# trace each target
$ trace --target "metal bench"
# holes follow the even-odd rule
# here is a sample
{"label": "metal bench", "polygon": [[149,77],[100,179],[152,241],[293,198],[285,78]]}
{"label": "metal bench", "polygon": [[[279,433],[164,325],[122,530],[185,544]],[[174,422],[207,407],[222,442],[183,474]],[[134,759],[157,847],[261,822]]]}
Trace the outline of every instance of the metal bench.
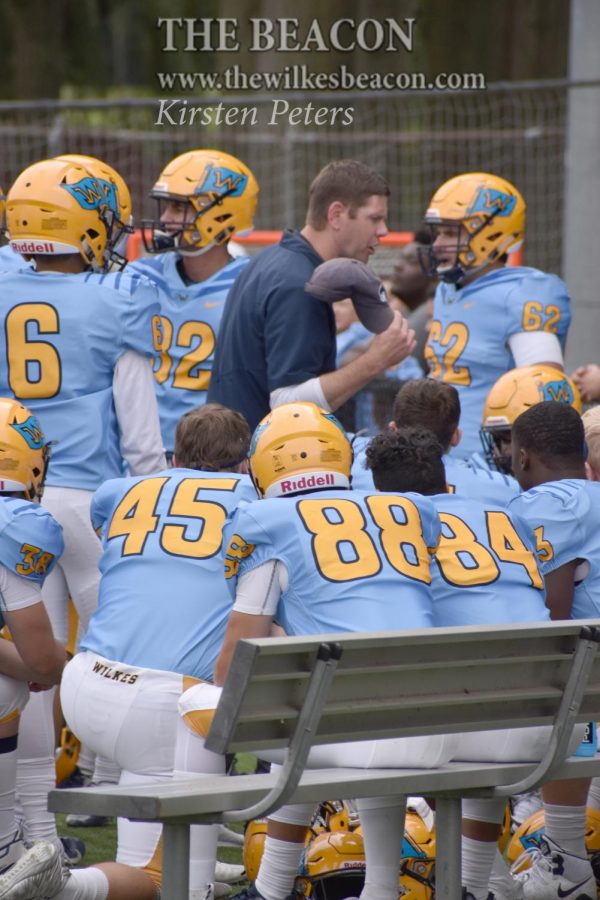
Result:
{"label": "metal bench", "polygon": [[[287,758],[280,775],[255,775],[182,779],[145,786],[55,790],[49,794],[49,810],[116,816],[163,823],[163,896],[169,900],[188,900],[189,825],[193,823],[242,821],[269,813],[286,802],[319,801],[325,799],[427,794],[436,797],[437,896],[447,898],[460,897],[460,801],[465,796],[508,796],[533,788],[552,778],[573,778],[600,775],[600,757],[564,759],[574,724],[600,719],[600,620],[525,625],[457,628],[251,640],[239,642],[207,740],[207,747],[218,753],[287,748]],[[553,725],[544,759],[538,764],[449,763],[436,769],[304,769],[311,745],[316,744],[487,730],[530,725]]]}

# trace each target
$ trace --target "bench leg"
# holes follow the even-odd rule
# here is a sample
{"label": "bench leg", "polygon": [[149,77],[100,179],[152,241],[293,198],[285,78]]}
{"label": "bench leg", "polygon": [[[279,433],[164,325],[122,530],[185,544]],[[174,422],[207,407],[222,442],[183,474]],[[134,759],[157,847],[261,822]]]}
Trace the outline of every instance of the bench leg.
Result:
{"label": "bench leg", "polygon": [[461,897],[461,802],[460,798],[437,797],[435,806],[436,822],[436,897],[440,900],[448,900]]}
{"label": "bench leg", "polygon": [[188,900],[189,892],[189,878],[190,826],[185,824],[164,824],[162,835],[163,842],[162,853],[162,881],[161,896],[167,900]]}

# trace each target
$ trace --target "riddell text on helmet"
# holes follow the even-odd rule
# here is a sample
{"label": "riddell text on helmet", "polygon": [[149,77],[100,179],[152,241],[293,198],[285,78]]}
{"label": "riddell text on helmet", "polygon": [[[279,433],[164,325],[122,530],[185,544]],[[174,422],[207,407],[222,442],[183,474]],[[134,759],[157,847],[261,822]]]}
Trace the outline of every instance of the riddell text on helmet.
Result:
{"label": "riddell text on helmet", "polygon": [[303,476],[294,479],[282,480],[280,486],[282,493],[286,493],[298,491],[316,487],[333,486],[337,483],[333,474],[317,475]]}
{"label": "riddell text on helmet", "polygon": [[47,241],[19,240],[12,240],[10,243],[12,249],[18,253],[53,253],[55,250],[55,245],[51,242]]}

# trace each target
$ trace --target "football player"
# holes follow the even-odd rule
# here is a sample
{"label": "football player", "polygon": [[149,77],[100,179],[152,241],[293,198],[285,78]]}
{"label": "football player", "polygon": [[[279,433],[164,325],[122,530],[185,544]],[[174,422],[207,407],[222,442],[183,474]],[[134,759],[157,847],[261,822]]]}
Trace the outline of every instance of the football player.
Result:
{"label": "football player", "polygon": [[227,294],[238,273],[250,260],[246,257],[233,257],[230,252],[230,238],[251,230],[257,202],[258,184],[252,173],[241,161],[226,153],[214,150],[193,150],[185,153],[170,161],[160,174],[150,194],[158,203],[158,219],[142,222],[145,247],[151,255],[130,265],[130,271],[140,272],[154,282],[159,292],[160,311],[151,320],[156,358],[154,371],[163,440],[168,454],[172,455],[176,423],[183,413],[206,402],[216,340]]}
{"label": "football player", "polygon": [[[447,626],[544,621],[550,617],[545,602],[544,585],[536,557],[536,540],[532,527],[514,513],[508,514],[504,507],[472,496],[467,499],[463,496],[446,492],[441,446],[432,432],[422,428],[408,427],[384,433],[374,438],[367,451],[367,461],[378,489],[384,491],[416,490],[430,496],[439,514],[442,530],[432,571],[433,621],[436,626]],[[462,869],[466,900],[516,900],[521,894],[496,848],[506,804],[504,800],[469,799],[463,802]],[[496,762],[534,761],[542,759],[549,736],[549,729],[536,728],[526,729],[518,728],[499,736],[497,732],[467,734],[461,737],[454,759]],[[573,742],[573,751],[581,739],[579,731]]]}
{"label": "football player", "polygon": [[524,239],[525,203],[519,191],[508,181],[489,173],[465,173],[450,179],[436,191],[425,214],[425,224],[432,228],[431,272],[440,278],[434,301],[433,319],[426,348],[426,356],[432,378],[455,385],[461,398],[463,440],[451,453],[466,458],[478,449],[478,434],[485,397],[500,375],[512,368],[542,363],[562,369],[564,344],[571,317],[569,296],[565,285],[558,277],[527,267],[506,266],[509,253],[518,249]]}
{"label": "football player", "polygon": [[[432,621],[430,558],[439,536],[439,521],[430,500],[417,495],[377,494],[350,490],[351,445],[334,415],[307,401],[278,406],[257,426],[249,455],[250,472],[261,500],[239,508],[228,526],[225,571],[236,598],[215,672],[215,682],[222,685],[237,639],[269,635],[274,618],[290,635],[330,632],[429,627]],[[367,867],[365,898],[372,900],[397,900],[404,813],[403,797],[356,801],[364,832]],[[264,853],[255,885],[238,897],[282,900],[290,895],[314,804],[287,805],[270,817]],[[346,765],[359,768],[381,765],[433,765],[453,754],[454,738],[441,737],[434,740],[389,740],[312,748],[310,763]],[[184,721],[189,723],[190,758],[200,760],[203,750],[201,722],[193,712],[212,708],[218,698],[218,689],[201,685],[187,691],[179,702]],[[378,853],[385,844],[384,860]]]}
{"label": "football player", "polygon": [[[241,414],[210,403],[185,414],[177,425],[174,466],[152,476],[111,479],[93,495],[91,516],[102,537],[101,579],[98,605],[78,651],[65,670],[61,687],[62,710],[72,731],[104,758],[115,760],[122,769],[120,784],[166,781],[173,776],[178,697],[188,685],[210,679],[223,638],[232,600],[223,575],[220,551],[224,520],[240,501],[257,497],[245,470],[251,433]],[[100,900],[132,897],[141,886],[144,896],[153,897],[161,876],[158,849],[161,825],[118,820],[117,863],[124,866],[74,871],[57,896],[63,900]],[[212,899],[218,827],[192,828],[191,900]],[[243,873],[243,868],[219,864],[220,875],[237,881]],[[214,755],[214,772],[224,771],[222,758]]]}
{"label": "football player", "polygon": [[[444,451],[443,460],[449,492],[466,497],[474,497],[505,506],[520,490],[515,480],[503,474],[479,467],[470,466],[464,461],[450,456],[449,450],[460,442],[462,434],[458,424],[460,419],[460,399],[455,386],[425,378],[408,382],[401,387],[394,401],[389,429],[408,426],[421,426],[433,432],[441,444]],[[370,489],[373,484],[371,471],[365,465],[368,440],[358,436],[353,442],[354,458],[352,473],[353,488]]]}
{"label": "football player", "polygon": [[[133,474],[144,474],[163,468],[164,460],[151,367],[151,317],[158,309],[156,288],[139,276],[122,273],[102,274],[114,234],[114,209],[120,209],[117,184],[99,182],[89,169],[75,162],[51,158],[28,167],[15,181],[7,196],[7,223],[12,247],[36,267],[0,275],[0,288],[3,297],[0,366],[0,391],[25,402],[40,419],[49,441],[56,445],[49,465],[43,502],[64,528],[65,552],[43,587],[44,597],[57,639],[67,644],[67,597],[71,595],[84,630],[97,601],[101,546],[88,518],[91,494],[106,478],[122,474],[124,461]],[[55,837],[54,817],[46,811],[46,792],[54,782],[54,733],[50,692],[36,697],[24,717],[22,728],[23,759],[18,770],[28,811],[25,822],[37,822],[35,837]]]}
{"label": "football player", "polygon": [[[586,447],[583,421],[577,411],[568,404],[546,401],[529,408],[517,418],[512,429],[512,467],[524,493],[512,501],[509,508],[527,520],[536,533],[538,554],[545,579],[548,605],[553,619],[597,618],[600,613],[600,483],[586,479]],[[585,849],[586,809],[589,779],[554,783],[542,786],[545,822],[545,837],[533,857],[531,868],[519,874],[524,898],[586,897],[596,895],[596,883]]]}
{"label": "football player", "polygon": [[[49,457],[49,448],[37,418],[27,409],[13,399],[0,398],[0,604],[3,623],[9,630],[10,636],[3,632],[0,642],[0,803],[0,871],[8,870],[25,852],[22,835],[15,822],[15,795],[17,772],[17,738],[20,716],[29,699],[28,681],[36,692],[59,682],[66,657],[64,649],[54,638],[49,618],[41,598],[41,586],[63,551],[62,527],[39,504]],[[60,874],[60,858],[58,848],[54,848],[57,861],[54,867],[54,879]]]}

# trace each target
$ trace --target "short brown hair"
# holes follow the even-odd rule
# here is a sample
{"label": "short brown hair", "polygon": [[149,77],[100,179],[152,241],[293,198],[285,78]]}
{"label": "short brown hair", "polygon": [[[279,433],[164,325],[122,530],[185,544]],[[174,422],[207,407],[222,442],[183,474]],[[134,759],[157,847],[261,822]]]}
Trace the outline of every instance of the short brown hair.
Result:
{"label": "short brown hair", "polygon": [[350,208],[351,214],[366,203],[371,196],[376,195],[389,197],[390,190],[384,178],[365,164],[354,160],[341,160],[329,163],[317,175],[311,184],[308,197],[307,224],[316,230],[323,230],[327,223],[327,212],[331,203],[338,201]]}
{"label": "short brown hair", "polygon": [[419,426],[429,429],[436,437],[446,453],[459,422],[461,410],[458,392],[453,386],[430,378],[423,378],[406,382],[399,391],[395,398],[392,410],[393,420],[398,427],[409,426]]}
{"label": "short brown hair", "polygon": [[251,436],[249,426],[242,414],[220,404],[208,403],[204,406],[195,408],[184,414],[178,422],[176,429],[174,454],[177,464],[182,467],[208,471],[233,471],[247,457]]}

